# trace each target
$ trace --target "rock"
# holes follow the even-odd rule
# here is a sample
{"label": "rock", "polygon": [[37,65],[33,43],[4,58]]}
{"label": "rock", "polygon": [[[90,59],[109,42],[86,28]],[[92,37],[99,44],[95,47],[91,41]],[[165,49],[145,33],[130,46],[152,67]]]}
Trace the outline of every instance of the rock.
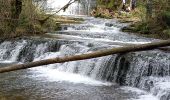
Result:
{"label": "rock", "polygon": [[105,23],[105,26],[111,27],[115,25],[112,23]]}
{"label": "rock", "polygon": [[123,32],[134,32],[134,28],[132,27],[128,27],[126,26],[121,29]]}

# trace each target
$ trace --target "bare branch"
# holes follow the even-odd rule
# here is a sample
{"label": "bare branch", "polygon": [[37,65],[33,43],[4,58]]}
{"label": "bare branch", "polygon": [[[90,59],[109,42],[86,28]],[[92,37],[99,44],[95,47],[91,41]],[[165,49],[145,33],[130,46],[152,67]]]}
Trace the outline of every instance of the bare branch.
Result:
{"label": "bare branch", "polygon": [[65,11],[69,6],[79,0],[73,0],[75,1],[71,0],[69,2],[57,11],[54,13],[50,15],[44,19],[42,20],[38,20],[42,26],[50,17],[52,17],[58,13],[62,10]]}

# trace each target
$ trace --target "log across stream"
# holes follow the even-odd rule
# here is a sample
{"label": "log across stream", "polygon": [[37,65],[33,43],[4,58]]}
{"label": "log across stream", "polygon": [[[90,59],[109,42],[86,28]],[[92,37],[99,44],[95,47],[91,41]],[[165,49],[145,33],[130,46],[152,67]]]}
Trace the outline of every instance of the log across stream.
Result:
{"label": "log across stream", "polygon": [[[11,40],[1,41],[0,42],[0,98],[10,100],[16,99],[31,100],[48,100],[46,99],[55,100],[130,100],[163,100],[161,99],[169,100],[170,66],[170,56],[169,52],[161,51],[169,46],[170,42],[169,40],[159,40],[135,36],[124,33],[120,31],[120,28],[125,25],[117,22],[116,20],[104,19],[98,19],[84,16],[85,22],[78,24],[63,25],[64,28],[60,31],[46,34],[52,36],[46,38],[42,37],[36,38],[19,38]],[[17,70],[22,69],[24,70]]]}
{"label": "log across stream", "polygon": [[59,57],[48,59],[32,62],[27,63],[23,64],[21,64],[13,65],[1,68],[0,69],[0,73],[8,72],[17,70],[30,68],[39,66],[51,64],[58,63],[62,63],[66,62],[82,60],[94,58],[105,56],[111,55],[113,54],[124,53],[140,51],[156,49],[157,48],[168,46],[170,46],[170,40],[166,40],[162,41],[164,40],[161,41],[152,43],[137,45],[128,46],[124,47],[113,48],[111,49],[98,51],[90,53],[78,55],[62,57]]}

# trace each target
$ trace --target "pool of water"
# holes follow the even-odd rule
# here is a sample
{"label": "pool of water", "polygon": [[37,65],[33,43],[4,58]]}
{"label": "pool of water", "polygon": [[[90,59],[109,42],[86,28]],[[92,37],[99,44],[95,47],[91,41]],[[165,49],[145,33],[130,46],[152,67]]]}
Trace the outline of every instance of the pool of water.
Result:
{"label": "pool of water", "polygon": [[58,71],[53,68],[40,67],[38,68],[29,69],[1,74],[0,75],[0,100],[152,100],[157,100],[157,98],[146,92],[136,88],[120,86],[114,83],[104,82],[100,81],[76,74]]}

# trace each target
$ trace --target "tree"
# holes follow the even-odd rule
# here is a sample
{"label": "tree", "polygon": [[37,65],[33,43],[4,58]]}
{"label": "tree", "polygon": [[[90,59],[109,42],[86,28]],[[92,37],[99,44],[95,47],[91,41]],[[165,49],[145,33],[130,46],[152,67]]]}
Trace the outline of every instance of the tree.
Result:
{"label": "tree", "polygon": [[135,9],[137,5],[137,1],[135,0],[131,0],[130,5],[132,6],[130,6],[133,11]]}
{"label": "tree", "polygon": [[11,33],[15,32],[16,28],[18,25],[19,16],[20,16],[22,9],[22,0],[11,0],[11,14],[10,27],[10,32],[13,32]]}
{"label": "tree", "polygon": [[148,20],[152,17],[153,5],[153,0],[146,0],[146,20]]}

